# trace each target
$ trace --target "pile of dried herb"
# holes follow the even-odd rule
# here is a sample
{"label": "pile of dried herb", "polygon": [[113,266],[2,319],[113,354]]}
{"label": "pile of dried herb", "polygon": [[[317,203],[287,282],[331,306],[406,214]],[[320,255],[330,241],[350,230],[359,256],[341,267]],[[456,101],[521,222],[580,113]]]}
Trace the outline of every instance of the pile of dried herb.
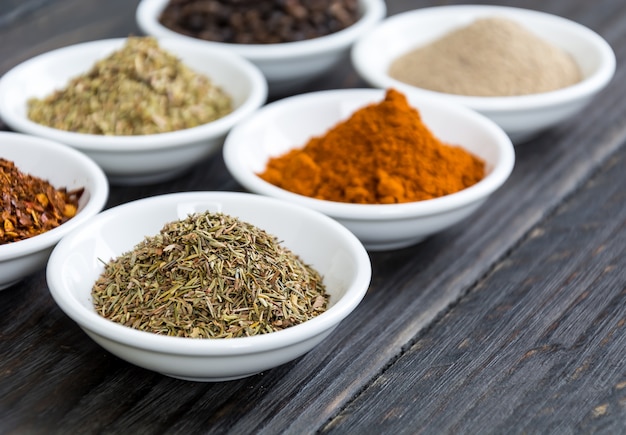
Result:
{"label": "pile of dried herb", "polygon": [[159,46],[157,40],[151,37],[128,37],[124,46],[107,57],[96,62],[88,72],[72,79],[64,89],[58,90],[42,99],[32,98],[28,103],[28,116],[32,121],[58,129],[75,132],[102,135],[142,135],[169,132],[194,127],[219,119],[232,111],[232,99],[227,93],[213,83],[207,76],[194,72],[176,57]]}
{"label": "pile of dried herb", "polygon": [[70,191],[63,187],[57,189],[45,180],[22,172],[16,167],[14,162],[0,158],[0,181],[2,210],[0,217],[0,245],[27,239],[55,228],[77,215],[78,202],[84,190],[83,188]]}
{"label": "pile of dried herb", "polygon": [[108,262],[92,290],[95,309],[103,317],[133,328],[162,335],[197,338],[224,338],[243,337],[274,332],[309,320],[327,309],[328,298],[321,277],[316,271],[279,243],[275,237],[250,224],[225,214],[208,212],[191,215],[185,219],[168,223],[162,228],[159,234],[146,238],[131,250]]}

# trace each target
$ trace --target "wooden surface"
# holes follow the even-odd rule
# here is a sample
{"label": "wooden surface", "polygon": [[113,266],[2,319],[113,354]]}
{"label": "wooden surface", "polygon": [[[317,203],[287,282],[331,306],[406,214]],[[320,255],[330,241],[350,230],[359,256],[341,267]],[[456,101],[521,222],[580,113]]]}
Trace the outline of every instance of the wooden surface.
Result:
{"label": "wooden surface", "polygon": [[[618,67],[614,80],[581,114],[517,148],[517,164],[509,181],[470,219],[411,248],[371,254],[373,273],[371,288],[360,306],[329,339],[298,360],[246,379],[220,383],[196,383],[177,380],[130,365],[98,347],[57,307],[49,295],[43,271],[0,293],[0,434],[49,433],[355,433],[626,433],[626,82],[622,65],[626,57],[626,8],[621,0],[518,0],[503,4],[547,11],[578,21],[604,36],[616,51]],[[32,56],[62,46],[90,40],[140,34],[133,19],[137,0],[3,0],[0,4],[0,74]],[[170,183],[112,189],[107,207],[150,195],[191,190],[240,190],[217,154]],[[346,60],[337,70],[300,91],[364,86]],[[388,0],[388,16],[415,7],[464,2]]]}

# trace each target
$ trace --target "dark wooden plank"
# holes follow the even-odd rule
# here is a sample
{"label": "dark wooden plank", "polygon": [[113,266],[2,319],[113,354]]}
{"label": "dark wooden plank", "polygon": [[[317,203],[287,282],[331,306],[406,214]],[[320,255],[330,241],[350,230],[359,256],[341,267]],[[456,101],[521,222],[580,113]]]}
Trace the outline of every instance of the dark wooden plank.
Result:
{"label": "dark wooden plank", "polygon": [[29,0],[22,2],[13,2],[15,9],[4,11],[0,18],[5,17],[5,22],[0,21],[0,75],[4,73],[14,66],[34,56],[56,48],[92,40],[126,36],[139,33],[134,14],[138,0],[111,0],[104,3],[97,0]]}
{"label": "dark wooden plank", "polygon": [[[563,198],[579,186],[596,165],[621,146],[624,140],[624,109],[620,89],[624,83],[621,70],[611,87],[584,114],[518,149],[518,164],[510,181],[473,219],[412,249],[396,252],[372,255],[374,266],[374,282],[366,300],[349,323],[347,334],[354,341],[365,341],[359,349],[341,348],[331,364],[322,368],[324,378],[333,380],[331,384],[322,383],[321,391],[314,388],[298,395],[297,401],[305,403],[310,412],[300,412],[296,406],[283,409],[267,427],[270,433],[283,427],[286,421],[295,432],[318,424],[333,412],[328,406],[359,392],[364,379],[376,376],[377,371],[383,370],[413,337],[456,300],[526,233],[560,203]],[[261,406],[254,413],[239,420],[241,430],[266,415],[268,408]],[[615,20],[613,45],[623,38],[624,27]],[[385,409],[384,397],[376,397],[372,405]],[[345,380],[346,373],[358,378]],[[617,55],[624,57],[623,49]],[[600,29],[600,22],[593,22]]]}
{"label": "dark wooden plank", "polygon": [[626,249],[626,148],[622,148],[581,190],[537,227],[454,307],[420,336],[408,350],[321,432],[328,433],[370,433],[384,430],[389,433],[576,433],[624,433],[626,429]]}
{"label": "dark wooden plank", "polygon": [[[369,400],[373,413],[380,415],[395,411],[386,401],[399,398],[391,389],[378,396],[376,385],[386,383],[386,370],[427,328],[440,329],[432,322],[456,303],[521,240],[623,144],[626,133],[626,87],[622,70],[608,89],[583,114],[519,148],[517,166],[511,179],[472,219],[417,246],[403,250],[372,254],[374,273],[372,285],[363,303],[330,340],[296,361],[248,379],[216,384],[202,384],[174,380],[131,366],[100,349],[55,306],[48,293],[42,271],[15,288],[0,293],[0,429],[6,432],[62,433],[79,432],[187,433],[228,432],[304,433],[321,427],[338,414],[350,425],[353,406],[339,413],[356,396],[365,391],[358,400]],[[0,72],[41,51],[84,40],[126,35],[134,30],[134,2],[58,0],[48,3],[8,28],[1,28]],[[551,11],[581,21],[604,34],[618,51],[618,64],[626,58],[623,44],[626,22],[626,13],[617,1],[599,1],[600,8],[582,1],[518,1],[508,4]],[[231,190],[240,189],[227,173],[220,155],[207,159],[176,180],[152,186],[112,188],[108,207],[149,195],[186,190]],[[363,85],[346,61],[337,71],[300,91]],[[414,1],[389,1],[391,14],[417,6]],[[410,416],[400,414],[400,421],[410,422]],[[441,3],[424,1],[419,6]]]}

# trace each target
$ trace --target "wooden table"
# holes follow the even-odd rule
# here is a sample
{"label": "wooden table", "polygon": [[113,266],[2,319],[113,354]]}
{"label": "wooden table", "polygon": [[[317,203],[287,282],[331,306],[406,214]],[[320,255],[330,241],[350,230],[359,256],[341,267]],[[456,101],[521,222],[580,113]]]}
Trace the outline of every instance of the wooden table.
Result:
{"label": "wooden table", "polygon": [[[471,219],[412,248],[371,254],[374,278],[363,302],[328,340],[298,360],[249,378],[221,383],[196,383],[177,380],[133,366],[103,350],[57,307],[49,295],[43,270],[0,294],[0,432],[7,434],[40,433],[355,433],[626,433],[626,93],[626,77],[621,65],[626,59],[626,8],[621,0],[520,0],[501,3],[551,12],[582,23],[604,36],[616,51],[618,67],[614,81],[581,114],[517,148],[517,164],[509,181]],[[58,47],[90,40],[140,34],[133,18],[137,0],[3,0],[0,4],[0,74],[32,56]],[[215,155],[172,182],[146,186],[112,188],[107,208],[150,195],[192,190],[241,190],[225,169],[221,155]],[[337,70],[301,91],[365,86],[346,60]],[[388,15],[418,7],[465,2],[453,1],[388,0]]]}

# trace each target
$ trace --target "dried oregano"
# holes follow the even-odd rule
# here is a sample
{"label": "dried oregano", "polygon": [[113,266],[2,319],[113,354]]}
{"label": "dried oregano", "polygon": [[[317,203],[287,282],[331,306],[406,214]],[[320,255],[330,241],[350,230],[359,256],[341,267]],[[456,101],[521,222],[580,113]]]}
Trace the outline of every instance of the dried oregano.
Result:
{"label": "dried oregano", "polygon": [[328,298],[321,275],[265,231],[231,216],[220,213],[205,212],[191,215],[184,219],[167,223],[156,236],[147,237],[130,251],[108,262],[92,290],[95,309],[103,317],[133,328],[162,335],[198,338],[226,338],[252,336],[277,331],[309,320],[327,309]]}
{"label": "dried oregano", "polygon": [[28,103],[28,116],[32,121],[61,130],[102,135],[141,135],[168,132],[193,127],[219,119],[232,111],[232,99],[227,93],[213,83],[209,77],[194,72],[174,55],[162,49],[155,38],[149,37],[129,37],[122,48],[95,63],[87,73],[71,79],[65,88],[56,91],[42,99],[32,98]]}

